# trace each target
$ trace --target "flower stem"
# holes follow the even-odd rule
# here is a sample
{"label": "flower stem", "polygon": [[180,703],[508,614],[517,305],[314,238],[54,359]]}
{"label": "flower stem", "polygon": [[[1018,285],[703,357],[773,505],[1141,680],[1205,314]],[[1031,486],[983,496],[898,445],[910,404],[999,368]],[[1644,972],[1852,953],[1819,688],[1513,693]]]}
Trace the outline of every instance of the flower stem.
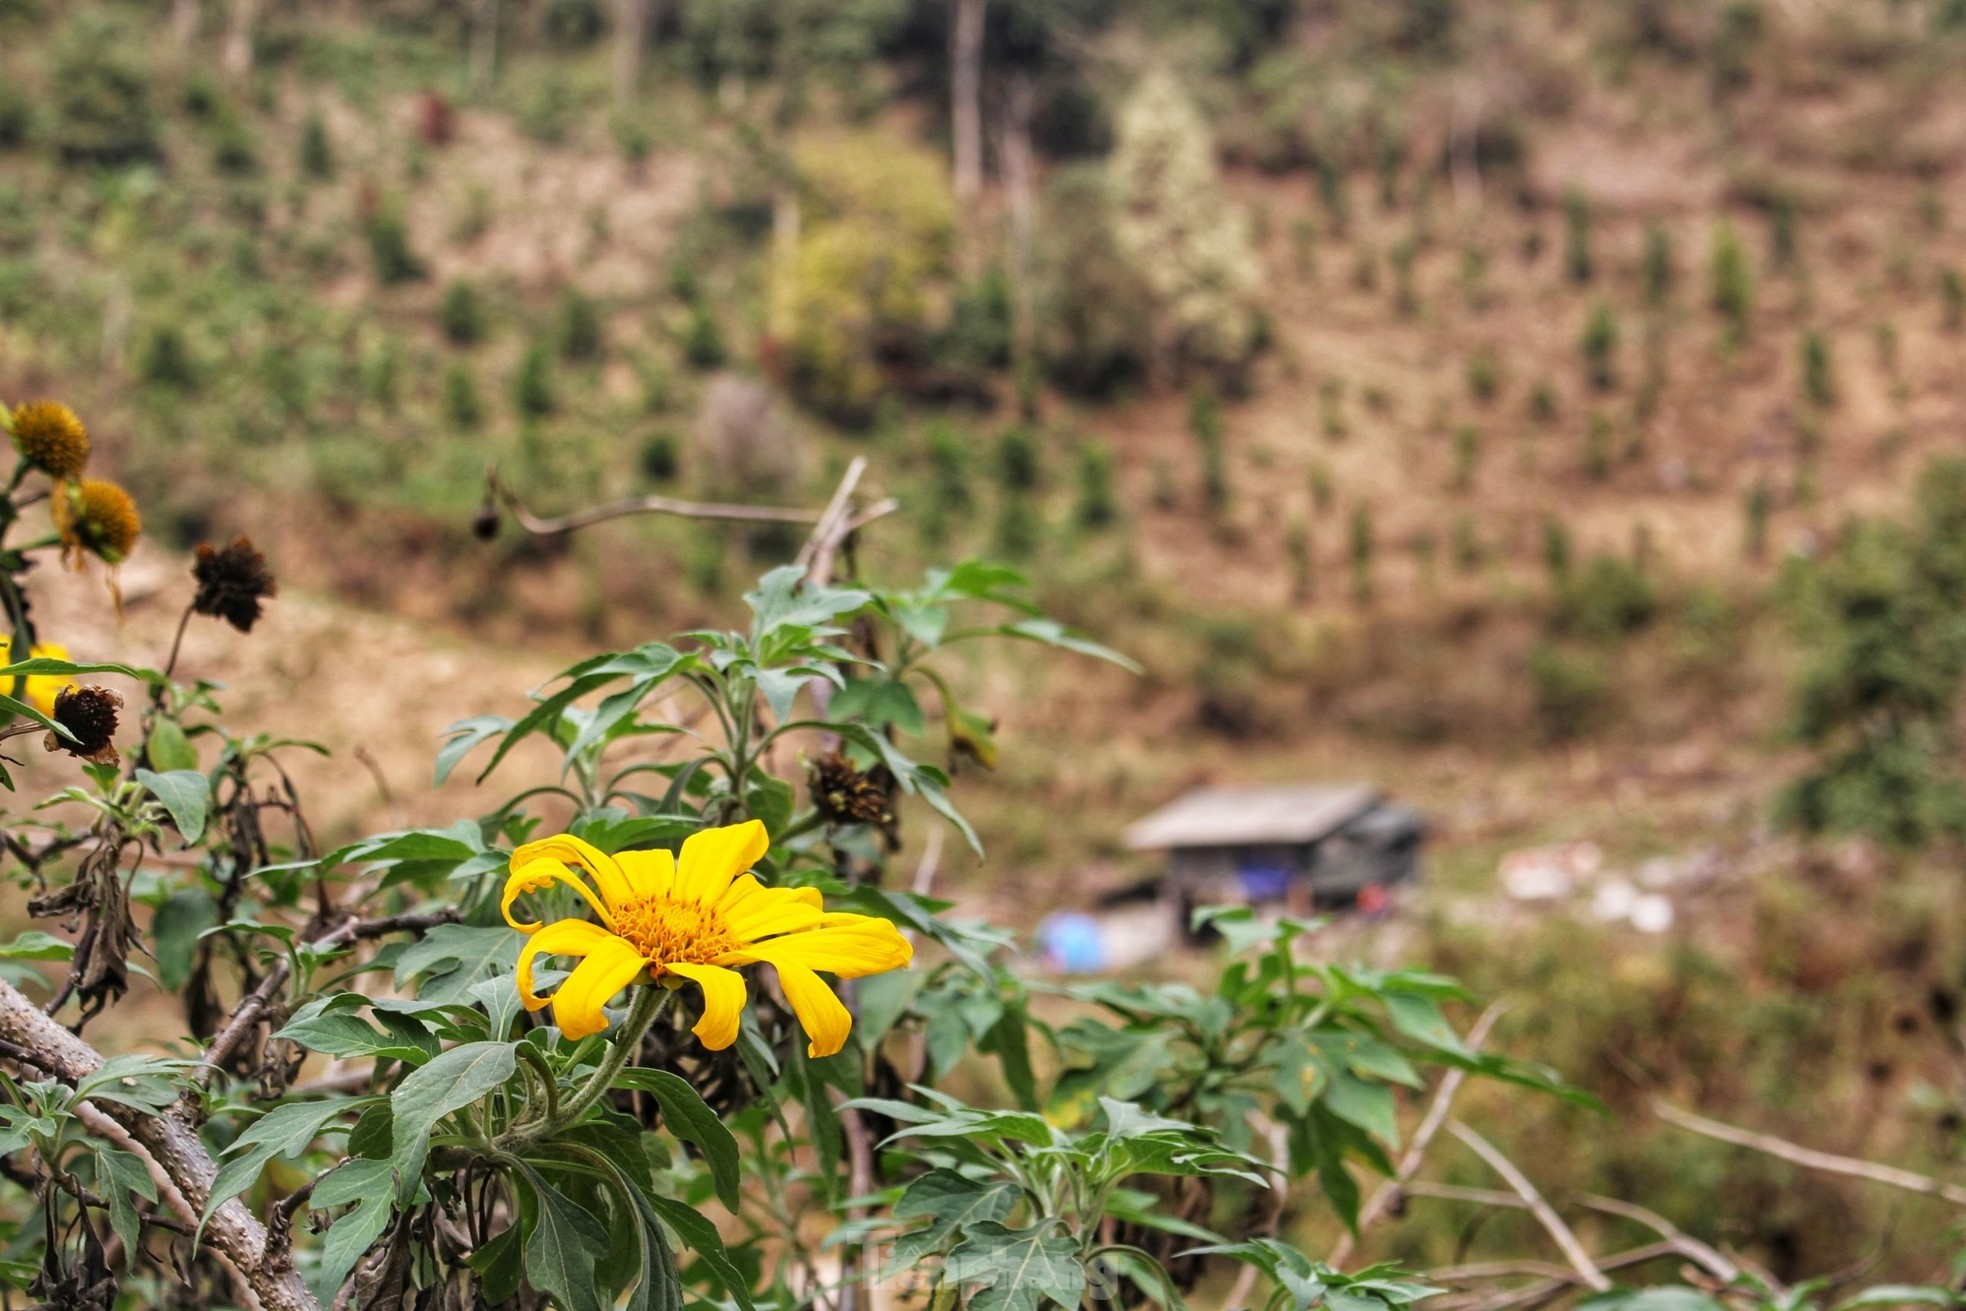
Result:
{"label": "flower stem", "polygon": [[616,1076],[631,1060],[652,1023],[668,999],[669,990],[648,984],[639,988],[627,1018],[597,1069],[573,1095],[561,1102],[556,1112],[550,1111],[546,1118],[501,1136],[498,1146],[511,1149],[537,1140],[576,1122],[608,1092]]}

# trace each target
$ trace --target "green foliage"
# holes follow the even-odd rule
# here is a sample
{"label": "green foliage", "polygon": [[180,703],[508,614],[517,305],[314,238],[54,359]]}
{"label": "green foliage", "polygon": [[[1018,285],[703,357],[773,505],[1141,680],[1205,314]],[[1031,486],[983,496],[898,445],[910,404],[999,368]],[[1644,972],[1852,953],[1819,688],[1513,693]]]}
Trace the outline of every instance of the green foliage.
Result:
{"label": "green foliage", "polygon": [[1592,248],[1592,218],[1588,200],[1581,191],[1573,188],[1565,194],[1565,266],[1570,280],[1581,285],[1590,282],[1594,276],[1595,266]]}
{"label": "green foliage", "polygon": [[521,358],[513,383],[514,402],[520,415],[529,418],[544,418],[558,409],[558,398],[553,378],[552,352],[545,343],[536,341],[529,345]]}
{"label": "green foliage", "polygon": [[1598,302],[1593,309],[1580,338],[1580,348],[1585,361],[1587,379],[1592,387],[1600,391],[1610,390],[1617,384],[1614,358],[1619,336],[1616,318],[1608,303]]}
{"label": "green foliage", "polygon": [[1659,612],[1656,590],[1640,566],[1613,555],[1600,553],[1590,557],[1560,594],[1553,619],[1558,629],[1602,640],[1614,639],[1646,627]]}
{"label": "green foliage", "polygon": [[1712,307],[1724,318],[1731,339],[1739,341],[1747,335],[1754,297],[1753,279],[1746,252],[1732,223],[1722,219],[1714,231],[1710,266]]}
{"label": "green foliage", "polygon": [[1836,395],[1828,343],[1820,331],[1812,329],[1803,335],[1799,349],[1802,397],[1809,405],[1819,408],[1826,408],[1834,404]]}
{"label": "green foliage", "polygon": [[690,307],[689,319],[683,342],[684,358],[693,368],[706,371],[722,367],[728,356],[722,329],[716,316],[707,304],[699,302]]}
{"label": "green foliage", "polygon": [[1945,331],[1956,333],[1966,326],[1966,275],[1956,266],[1947,266],[1940,271],[1938,281],[1941,304],[1941,320]]}
{"label": "green foliage", "polygon": [[1755,481],[1743,498],[1744,531],[1743,550],[1747,558],[1758,561],[1766,557],[1768,545],[1768,529],[1773,507],[1773,493],[1765,479]]}
{"label": "green foliage", "polygon": [[1606,719],[1615,695],[1615,679],[1602,653],[1586,650],[1571,650],[1546,642],[1532,651],[1528,671],[1538,717],[1546,735],[1553,741],[1567,741],[1582,737]]}
{"label": "green foliage", "polygon": [[1485,404],[1493,401],[1499,392],[1500,384],[1500,366],[1498,357],[1492,348],[1483,346],[1470,356],[1467,366],[1467,384],[1471,395],[1478,401]]}
{"label": "green foliage", "polygon": [[1348,553],[1351,576],[1351,590],[1354,601],[1360,604],[1370,603],[1374,594],[1373,568],[1375,553],[1375,536],[1372,515],[1368,504],[1361,502],[1354,506],[1349,522]]}
{"label": "green foliage", "polygon": [[1085,440],[1078,445],[1076,460],[1076,494],[1073,507],[1074,520],[1084,529],[1098,530],[1112,526],[1119,518],[1119,506],[1115,484],[1115,462],[1110,446],[1095,440]]}
{"label": "green foliage", "polygon": [[182,392],[195,391],[199,381],[198,368],[182,329],[176,323],[163,323],[152,326],[145,338],[137,360],[138,376],[146,383]]}
{"label": "green foliage", "polygon": [[377,281],[386,287],[419,280],[427,276],[427,265],[412,249],[406,220],[399,208],[385,204],[364,223],[364,233],[369,249],[372,271]]}
{"label": "green foliage", "polygon": [[1613,464],[1613,445],[1615,434],[1611,420],[1603,414],[1593,414],[1587,429],[1584,457],[1584,472],[1586,477],[1593,481],[1604,481],[1611,476]]}
{"label": "green foliage", "polygon": [[1028,492],[1036,490],[1042,481],[1041,448],[1037,433],[1028,425],[1018,424],[1006,428],[999,438],[995,450],[994,472],[1000,485],[1013,492]]}
{"label": "green foliage", "polygon": [[1189,428],[1197,443],[1200,455],[1202,500],[1211,512],[1219,516],[1229,509],[1231,494],[1224,439],[1224,419],[1220,401],[1212,388],[1204,387],[1196,390],[1189,399]]}
{"label": "green foliage", "polygon": [[679,444],[674,433],[667,430],[657,430],[643,443],[638,463],[643,476],[652,483],[665,484],[675,481],[680,472]]}
{"label": "green foliage", "polygon": [[1464,493],[1472,490],[1481,457],[1482,446],[1480,432],[1472,425],[1463,425],[1456,430],[1454,437],[1454,470],[1453,486],[1456,491]]}
{"label": "green foliage", "polygon": [[1663,305],[1669,296],[1675,279],[1671,238],[1665,228],[1655,220],[1647,223],[1644,254],[1641,271],[1641,280],[1647,302],[1655,306]]}
{"label": "green foliage", "polygon": [[460,430],[475,430],[483,423],[484,409],[475,375],[468,365],[460,362],[452,365],[446,370],[444,378],[444,408],[448,422]]}
{"label": "green foliage", "polygon": [[1574,551],[1570,531],[1561,519],[1552,516],[1543,520],[1541,556],[1552,585],[1560,590],[1566,587],[1570,579]]}
{"label": "green foliage", "polygon": [[303,177],[318,181],[332,179],[336,170],[334,151],[326,125],[318,113],[310,113],[303,123],[298,146],[298,166]]}
{"label": "green foliage", "polygon": [[445,337],[451,344],[462,347],[474,346],[483,340],[486,332],[486,315],[482,296],[475,284],[465,278],[457,278],[447,286],[439,310],[439,323]]}
{"label": "green foliage", "polygon": [[1793,724],[1796,737],[1817,752],[1817,765],[1788,792],[1784,810],[1807,830],[1860,831],[1905,846],[1966,833],[1966,781],[1960,777],[1954,727],[1962,677],[1966,679],[1966,463],[1948,460],[1930,464],[1919,482],[1916,514],[1907,524],[1864,522],[1850,528],[1834,553],[1791,579],[1790,589],[1809,660],[1797,688]]}
{"label": "green foliage", "polygon": [[135,58],[123,29],[99,11],[78,12],[63,28],[48,73],[49,140],[65,161],[77,164],[123,164],[152,158],[158,154],[158,125],[145,72]]}
{"label": "green foliage", "polygon": [[559,353],[566,361],[586,363],[599,360],[605,354],[605,326],[600,308],[595,301],[576,288],[568,288],[561,300],[557,332]]}

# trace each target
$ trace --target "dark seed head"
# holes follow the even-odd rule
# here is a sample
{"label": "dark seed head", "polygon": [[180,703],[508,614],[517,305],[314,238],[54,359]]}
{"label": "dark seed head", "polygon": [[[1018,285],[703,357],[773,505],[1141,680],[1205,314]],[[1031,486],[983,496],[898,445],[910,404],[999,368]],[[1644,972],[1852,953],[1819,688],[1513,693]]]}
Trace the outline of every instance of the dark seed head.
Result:
{"label": "dark seed head", "polygon": [[98,685],[77,685],[62,688],[55,698],[52,718],[74,736],[72,741],[50,732],[43,743],[48,751],[63,751],[92,763],[116,763],[118,755],[113,742],[123,704],[121,694]]}
{"label": "dark seed head", "polygon": [[225,620],[241,632],[249,632],[262,614],[261,600],[277,594],[277,582],[263,554],[243,535],[221,550],[206,543],[197,548],[193,571],[198,587],[191,606],[196,613]]}
{"label": "dark seed head", "polygon": [[891,783],[882,767],[865,772],[856,769],[842,752],[834,751],[812,763],[809,783],[814,804],[829,821],[836,823],[856,823],[885,828],[893,824],[894,817],[890,804]]}
{"label": "dark seed head", "polygon": [[501,520],[497,507],[488,500],[475,515],[472,526],[473,535],[479,540],[488,542],[496,538],[500,530]]}

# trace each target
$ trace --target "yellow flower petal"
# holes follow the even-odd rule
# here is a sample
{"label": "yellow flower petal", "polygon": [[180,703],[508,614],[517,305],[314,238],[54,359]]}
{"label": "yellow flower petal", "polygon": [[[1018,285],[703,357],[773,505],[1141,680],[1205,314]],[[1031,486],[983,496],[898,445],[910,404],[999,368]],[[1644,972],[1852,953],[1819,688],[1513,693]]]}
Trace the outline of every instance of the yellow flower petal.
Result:
{"label": "yellow flower petal", "polygon": [[826,925],[756,943],[720,955],[713,963],[727,965],[762,962],[783,968],[789,965],[808,970],[824,970],[845,978],[861,977],[905,966],[912,960],[913,947],[889,921],[875,917],[839,913],[827,916]]}
{"label": "yellow flower petal", "polygon": [[678,871],[672,896],[679,901],[717,902],[738,876],[748,870],[765,855],[769,847],[768,835],[761,821],[751,820],[743,824],[699,831],[686,839],[681,849]]}
{"label": "yellow flower petal", "polygon": [[675,874],[675,855],[666,849],[648,851],[628,851],[617,853],[615,859],[637,898],[651,899],[669,896],[673,887]]}
{"label": "yellow flower petal", "polygon": [[551,859],[585,870],[592,879],[609,907],[618,907],[634,897],[633,888],[615,860],[583,840],[563,834],[523,845],[514,852],[513,868],[519,868],[541,859]]}
{"label": "yellow flower petal", "polygon": [[741,902],[735,910],[722,910],[725,924],[732,935],[743,942],[753,942],[774,935],[821,927],[830,918],[813,900],[799,894],[805,890],[760,888],[755,894]]}
{"label": "yellow flower petal", "polygon": [[736,879],[718,901],[717,908],[726,918],[750,912],[748,903],[753,896],[761,893],[787,896],[818,909],[823,909],[823,897],[818,888],[805,887],[793,889],[767,889],[751,874],[747,873]]}
{"label": "yellow flower petal", "polygon": [[610,934],[603,934],[602,940],[592,945],[586,958],[571,974],[552,999],[555,1022],[567,1038],[577,1040],[603,1031],[609,1026],[603,1007],[641,972],[647,963],[641,953],[627,941]]}
{"label": "yellow flower petal", "polygon": [[548,1004],[548,999],[536,995],[533,983],[535,958],[541,954],[585,957],[595,951],[601,943],[611,940],[611,936],[604,930],[584,920],[564,919],[555,922],[532,934],[523,947],[518,958],[516,977],[518,992],[527,1010],[536,1011]]}
{"label": "yellow flower petal", "polygon": [[526,893],[541,890],[557,882],[574,889],[609,927],[613,927],[613,919],[608,910],[587,886],[571,874],[559,860],[551,857],[522,862],[520,858],[529,848],[522,847],[514,855],[509,876],[501,899],[501,911],[508,924],[522,932],[531,933],[539,930],[539,922],[522,923],[513,917],[512,908],[518,897]]}
{"label": "yellow flower petal", "polygon": [[841,1051],[852,1025],[851,1014],[827,984],[809,969],[795,964],[775,963],[781,988],[801,1025],[809,1036],[808,1056],[821,1059]]}
{"label": "yellow flower petal", "polygon": [[[65,687],[72,686],[76,680],[66,675],[32,675],[25,678],[24,700],[44,715],[52,715],[57,694]],[[49,658],[67,661],[71,658],[68,649],[60,643],[37,643],[31,648],[30,656],[34,658]],[[0,664],[12,663],[11,638],[0,636]],[[1,680],[9,685],[3,689],[11,695],[13,679]]]}
{"label": "yellow flower petal", "polygon": [[669,972],[698,983],[703,993],[704,1012],[692,1030],[707,1049],[718,1050],[728,1048],[736,1039],[747,994],[743,978],[736,971],[715,966],[675,963],[666,967]]}

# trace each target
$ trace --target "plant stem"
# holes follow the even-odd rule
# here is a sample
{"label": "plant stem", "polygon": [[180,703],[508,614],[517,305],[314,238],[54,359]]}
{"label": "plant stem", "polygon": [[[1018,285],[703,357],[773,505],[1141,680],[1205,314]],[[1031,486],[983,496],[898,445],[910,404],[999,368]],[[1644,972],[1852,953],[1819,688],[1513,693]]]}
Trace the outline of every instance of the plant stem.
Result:
{"label": "plant stem", "polygon": [[650,1026],[669,998],[669,990],[653,985],[646,985],[638,989],[628,1017],[596,1070],[578,1090],[545,1119],[501,1135],[495,1145],[504,1150],[516,1149],[576,1122],[607,1093],[617,1075],[631,1060]]}

